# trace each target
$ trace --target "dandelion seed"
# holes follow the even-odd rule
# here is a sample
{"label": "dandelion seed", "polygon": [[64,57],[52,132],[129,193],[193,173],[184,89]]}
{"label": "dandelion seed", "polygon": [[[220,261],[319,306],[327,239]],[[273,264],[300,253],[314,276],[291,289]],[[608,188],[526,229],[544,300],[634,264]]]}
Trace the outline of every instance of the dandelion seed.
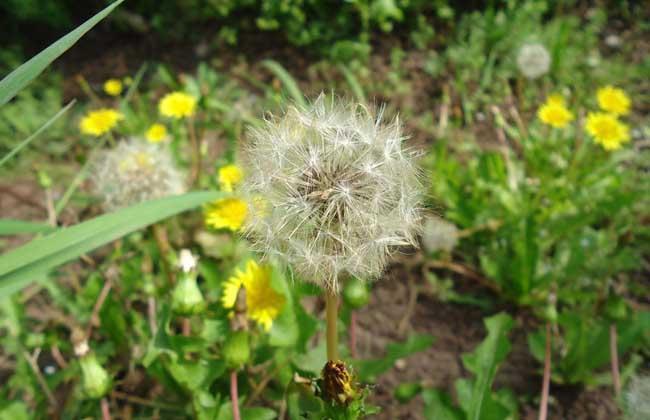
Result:
{"label": "dandelion seed", "polygon": [[550,54],[544,45],[538,43],[524,44],[520,49],[517,56],[517,65],[522,74],[528,79],[535,79],[540,77],[549,72],[551,61]]}
{"label": "dandelion seed", "polygon": [[274,290],[271,284],[271,267],[263,265],[259,266],[254,260],[249,260],[246,265],[244,270],[237,268],[234,275],[225,282],[223,295],[221,301],[224,308],[229,309],[234,308],[236,302],[239,289],[244,287],[246,295],[246,306],[247,316],[261,326],[267,331],[269,331],[275,318],[278,316],[284,306],[285,300],[284,296]]}
{"label": "dandelion seed", "polygon": [[117,79],[109,79],[104,82],[103,86],[104,92],[111,96],[119,96],[121,93],[123,89],[123,85],[121,81]]}
{"label": "dandelion seed", "polygon": [[458,229],[454,224],[446,221],[438,217],[428,217],[424,223],[423,228],[422,239],[423,247],[430,253],[436,252],[442,250],[448,252],[452,251],[458,243]]}
{"label": "dandelion seed", "polygon": [[[413,153],[402,148],[404,137],[397,119],[387,124],[382,121],[382,111],[376,117],[368,108],[352,103],[330,101],[321,95],[313,104],[303,109],[290,108],[284,116],[270,119],[264,128],[253,132],[252,143],[247,151],[248,175],[241,188],[251,208],[246,228],[254,247],[268,256],[276,256],[291,266],[301,277],[333,292],[339,289],[339,277],[348,275],[368,280],[378,277],[382,272],[390,256],[399,246],[414,245],[420,222],[420,207],[421,189]],[[256,210],[255,198],[264,200],[264,211]]]}
{"label": "dandelion seed", "polygon": [[204,219],[206,225],[216,229],[229,229],[233,231],[239,230],[244,223],[249,212],[247,204],[243,200],[236,198],[223,198],[215,201],[206,206],[204,213]]}
{"label": "dandelion seed", "polygon": [[164,96],[159,103],[159,112],[164,116],[179,119],[191,116],[194,114],[196,105],[196,98],[183,92],[173,92]]}
{"label": "dandelion seed", "polygon": [[112,109],[103,108],[97,110],[91,111],[84,116],[80,122],[80,131],[84,134],[90,135],[98,137],[110,131],[119,121],[123,119],[123,115],[120,113]]}
{"label": "dandelion seed", "polygon": [[158,123],[153,123],[147,130],[145,134],[145,139],[151,143],[158,143],[164,141],[167,137],[167,131],[166,127],[162,124]]}
{"label": "dandelion seed", "polygon": [[220,168],[218,174],[220,189],[226,192],[233,192],[233,187],[240,183],[243,177],[243,174],[240,168],[236,165],[230,164]]}
{"label": "dandelion seed", "polygon": [[101,152],[94,157],[91,170],[93,187],[96,194],[104,199],[104,208],[111,210],[128,206],[153,199],[179,194],[185,191],[184,176],[175,166],[171,155],[168,150],[138,139],[131,139],[119,143],[115,148]]}
{"label": "dandelion seed", "polygon": [[631,102],[626,93],[621,89],[610,86],[606,86],[597,90],[597,97],[598,103],[601,109],[615,115],[625,115],[629,113]]}
{"label": "dandelion seed", "polygon": [[622,144],[630,141],[629,127],[625,124],[619,121],[615,115],[600,112],[588,113],[586,124],[586,131],[593,137],[595,142],[601,144],[605,150],[616,150],[620,148]]}

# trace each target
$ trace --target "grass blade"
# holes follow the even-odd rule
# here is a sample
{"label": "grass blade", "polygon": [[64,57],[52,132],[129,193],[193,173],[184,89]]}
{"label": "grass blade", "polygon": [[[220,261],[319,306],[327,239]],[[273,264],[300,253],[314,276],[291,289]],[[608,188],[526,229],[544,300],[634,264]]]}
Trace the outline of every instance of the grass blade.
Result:
{"label": "grass blade", "polygon": [[0,219],[0,236],[9,236],[13,235],[26,234],[49,233],[56,229],[48,224],[35,222],[11,219]]}
{"label": "grass blade", "polygon": [[273,60],[263,60],[262,65],[272,72],[283,84],[289,95],[299,106],[304,107],[307,105],[305,98],[294,78],[291,75],[281,64]]}
{"label": "grass blade", "polygon": [[99,22],[103,19],[124,0],[117,0],[92,17],[72,31],[20,66],[7,76],[0,83],[0,106],[4,105],[10,100],[23,88],[35,78],[52,62],[72,46],[86,33]]}
{"label": "grass blade", "polygon": [[25,147],[33,140],[37,137],[44,131],[48,128],[66,112],[72,107],[76,100],[73,100],[45,123],[39,129],[24,140],[15,147],[6,155],[0,159],[0,167]]}
{"label": "grass blade", "polygon": [[81,255],[139,229],[212,200],[220,198],[225,193],[204,191],[164,198],[143,203],[95,218],[67,228],[61,228],[53,233],[36,239],[21,247],[0,256],[0,298],[5,297],[28,284],[35,279],[44,277],[52,269],[62,264],[73,260]]}
{"label": "grass blade", "polygon": [[358,80],[354,74],[344,65],[340,63],[339,69],[343,75],[346,81],[354,95],[357,100],[358,101],[363,104],[366,104],[366,100],[364,92]]}

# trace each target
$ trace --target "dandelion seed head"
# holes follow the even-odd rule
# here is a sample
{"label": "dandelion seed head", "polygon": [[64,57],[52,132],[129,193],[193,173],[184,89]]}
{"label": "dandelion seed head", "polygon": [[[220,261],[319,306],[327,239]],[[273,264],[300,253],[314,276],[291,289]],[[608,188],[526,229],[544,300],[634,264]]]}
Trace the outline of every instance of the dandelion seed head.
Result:
{"label": "dandelion seed head", "polygon": [[447,221],[436,216],[433,216],[426,219],[423,226],[422,238],[422,242],[424,249],[431,253],[442,250],[449,252],[454,249],[458,242],[458,229],[454,224]]}
{"label": "dandelion seed head", "polygon": [[[413,245],[420,224],[421,188],[413,152],[404,149],[401,127],[398,119],[386,124],[382,117],[382,109],[376,115],[368,108],[357,104],[328,99],[321,95],[314,103],[304,108],[291,108],[281,117],[268,119],[264,128],[253,131],[251,143],[246,154],[248,176],[240,188],[251,208],[245,227],[253,245],[257,250],[287,263],[304,279],[332,291],[339,291],[338,279],[346,274],[371,281],[382,273],[391,255],[399,246]],[[263,200],[263,211],[253,201]]]}
{"label": "dandelion seed head", "polygon": [[516,59],[518,68],[525,77],[531,79],[535,79],[540,77],[549,72],[551,62],[551,58],[549,53],[545,46],[539,43],[530,43],[524,45],[520,48]]}
{"label": "dandelion seed head", "polygon": [[93,157],[91,172],[92,183],[94,192],[104,200],[104,206],[108,211],[128,206],[149,200],[183,193],[185,189],[184,175],[175,166],[171,155],[166,148],[151,144],[139,139],[133,138],[121,142],[114,148],[100,152]]}
{"label": "dandelion seed head", "polygon": [[650,418],[650,378],[649,374],[644,376],[633,376],[630,381],[623,394],[623,403],[625,410],[626,418],[631,420],[636,419],[645,419]]}

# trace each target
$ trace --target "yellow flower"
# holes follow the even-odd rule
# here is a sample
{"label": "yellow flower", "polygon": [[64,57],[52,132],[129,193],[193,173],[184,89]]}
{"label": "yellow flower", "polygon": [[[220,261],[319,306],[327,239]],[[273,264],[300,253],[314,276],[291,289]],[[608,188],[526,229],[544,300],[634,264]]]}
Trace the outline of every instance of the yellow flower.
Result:
{"label": "yellow flower", "polygon": [[205,224],[213,228],[218,229],[226,228],[235,231],[239,230],[243,224],[248,214],[248,206],[243,200],[236,198],[225,198],[214,201],[205,208]]}
{"label": "yellow flower", "polygon": [[565,100],[561,93],[553,93],[548,96],[546,101],[545,104],[561,106],[565,106]]}
{"label": "yellow flower", "polygon": [[538,118],[544,123],[552,126],[556,128],[565,128],[574,118],[573,114],[562,104],[550,102],[550,98],[538,111]]}
{"label": "yellow flower", "polygon": [[114,96],[119,96],[121,93],[123,89],[123,85],[121,81],[117,79],[110,79],[106,80],[103,86],[104,91],[109,95]]}
{"label": "yellow flower", "polygon": [[158,123],[153,123],[148,129],[145,134],[146,139],[151,143],[157,143],[162,141],[166,139],[167,135],[167,131],[166,127],[162,124]]}
{"label": "yellow flower", "polygon": [[630,140],[629,127],[625,124],[619,121],[615,115],[599,112],[588,114],[586,124],[586,130],[594,139],[598,143],[602,145],[605,150],[615,150],[620,148],[622,144]]}
{"label": "yellow flower", "polygon": [[179,119],[193,115],[196,107],[196,98],[182,92],[173,92],[164,96],[159,103],[159,111],[162,115]]}
{"label": "yellow flower", "polygon": [[616,115],[625,115],[629,113],[631,103],[629,98],[623,90],[612,86],[606,86],[597,90],[597,98],[599,106],[603,110]]}
{"label": "yellow flower", "polygon": [[219,182],[221,190],[228,192],[232,192],[235,185],[241,182],[243,175],[241,170],[237,165],[230,164],[220,168],[218,174],[219,178]]}
{"label": "yellow flower", "polygon": [[119,120],[123,119],[123,115],[115,110],[103,108],[90,112],[83,117],[80,123],[80,131],[84,134],[99,136],[108,132],[116,125]]}
{"label": "yellow flower", "polygon": [[271,266],[259,266],[254,260],[250,260],[246,263],[245,270],[236,269],[235,274],[225,282],[223,295],[221,301],[224,308],[230,309],[234,307],[236,302],[238,292],[241,287],[245,288],[246,296],[246,309],[248,318],[253,320],[263,327],[266,331],[270,330],[273,320],[279,315],[285,302],[284,296],[274,290],[271,284]]}

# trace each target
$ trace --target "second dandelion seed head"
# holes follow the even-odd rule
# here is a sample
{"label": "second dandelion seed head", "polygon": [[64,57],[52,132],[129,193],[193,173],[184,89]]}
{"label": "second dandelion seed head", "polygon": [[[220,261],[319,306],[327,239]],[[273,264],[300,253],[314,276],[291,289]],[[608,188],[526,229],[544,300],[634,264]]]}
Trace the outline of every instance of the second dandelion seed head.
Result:
{"label": "second dandelion seed head", "polygon": [[[367,108],[357,104],[329,99],[321,95],[312,105],[302,108],[290,108],[282,117],[269,119],[265,127],[254,132],[251,144],[247,152],[248,176],[242,187],[250,206],[246,229],[255,247],[260,251],[286,262],[304,279],[332,291],[338,291],[340,277],[346,275],[367,279],[375,278],[382,272],[392,252],[399,246],[414,244],[420,221],[421,188],[413,153],[404,149],[401,126],[397,120],[387,123],[382,120],[382,111],[377,115]],[[254,205],[264,200],[264,212]]]}

